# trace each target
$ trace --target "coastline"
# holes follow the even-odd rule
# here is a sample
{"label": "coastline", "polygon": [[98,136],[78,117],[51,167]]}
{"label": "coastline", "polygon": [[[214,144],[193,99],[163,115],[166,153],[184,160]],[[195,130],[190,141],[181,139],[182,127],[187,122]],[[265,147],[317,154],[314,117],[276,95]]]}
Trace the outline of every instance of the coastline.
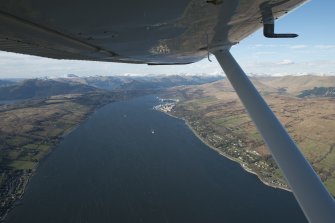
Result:
{"label": "coastline", "polygon": [[226,154],[220,150],[211,145],[195,131],[187,120],[181,117],[179,117],[175,116],[168,112],[160,111],[162,110],[157,109],[157,111],[159,111],[174,118],[176,118],[184,121],[185,125],[191,130],[193,134],[207,146],[211,149],[218,153],[220,155],[225,157],[232,161],[237,162],[241,167],[243,169],[247,172],[248,172],[257,176],[257,177],[264,185],[277,189],[286,190],[284,191],[292,192],[290,189],[269,183],[262,179],[257,173],[252,170],[248,168],[247,168],[245,164],[239,160],[232,157]]}
{"label": "coastline", "polygon": [[[4,222],[4,221],[11,210],[12,210],[17,206],[20,204],[20,200],[22,200],[26,191],[27,187],[28,187],[31,180],[34,176],[41,162],[42,162],[47,159],[47,158],[51,153],[64,138],[70,134],[75,130],[83,123],[88,119],[88,117],[84,119],[70,128],[64,131],[64,132],[60,137],[60,138],[54,145],[50,146],[49,150],[48,151],[44,156],[36,165],[34,169],[31,174],[26,178],[28,179],[24,182],[24,186],[22,188],[22,194],[16,199],[15,200],[11,207],[7,209],[6,213],[2,216],[0,218],[0,222]],[[92,113],[87,116],[89,116],[94,113]]]}
{"label": "coastline", "polygon": [[29,184],[32,178],[36,173],[41,162],[45,161],[47,158],[56,147],[69,135],[84,123],[98,110],[103,107],[111,103],[113,103],[116,101],[111,101],[111,102],[104,104],[100,105],[88,112],[87,113],[84,118],[80,120],[72,126],[67,129],[65,129],[63,133],[59,136],[58,140],[48,149],[48,151],[43,157],[36,165],[32,171],[27,177],[22,188],[22,194],[20,194],[20,196],[16,198],[12,205],[8,208],[4,214],[4,215],[0,216],[0,222],[4,222],[6,218],[10,211],[12,211],[16,206],[20,205],[20,202],[23,198],[25,194],[26,190],[29,186]]}

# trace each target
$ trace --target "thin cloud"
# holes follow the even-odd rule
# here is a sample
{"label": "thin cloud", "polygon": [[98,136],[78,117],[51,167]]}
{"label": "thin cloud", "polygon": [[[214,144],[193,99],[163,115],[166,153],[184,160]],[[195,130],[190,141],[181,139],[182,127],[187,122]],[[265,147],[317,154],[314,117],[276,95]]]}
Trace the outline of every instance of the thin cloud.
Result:
{"label": "thin cloud", "polygon": [[320,49],[328,50],[329,49],[335,49],[335,45],[315,45],[315,48]]}
{"label": "thin cloud", "polygon": [[293,61],[288,59],[285,59],[277,63],[277,65],[291,65],[295,63]]}
{"label": "thin cloud", "polygon": [[302,45],[294,45],[289,48],[293,49],[303,49],[309,47],[306,45],[300,44]]}
{"label": "thin cloud", "polygon": [[253,46],[255,48],[272,48],[281,47],[285,47],[289,45],[285,44],[253,44],[255,45],[250,45]]}
{"label": "thin cloud", "polygon": [[259,51],[254,54],[259,55],[272,55],[277,53],[273,51],[272,51]]}

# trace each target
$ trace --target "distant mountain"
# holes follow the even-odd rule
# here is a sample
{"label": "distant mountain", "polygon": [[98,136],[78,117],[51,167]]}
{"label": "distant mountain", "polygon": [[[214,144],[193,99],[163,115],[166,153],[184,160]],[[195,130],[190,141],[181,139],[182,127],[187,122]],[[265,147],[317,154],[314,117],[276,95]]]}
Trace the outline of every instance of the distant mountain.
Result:
{"label": "distant mountain", "polygon": [[163,89],[177,86],[186,85],[196,85],[214,82],[223,79],[223,77],[221,76],[209,76],[211,77],[203,76],[186,76],[172,75],[174,76],[153,77],[149,78],[147,77],[139,78],[135,78],[116,87],[118,89],[125,89],[130,90],[135,89],[139,90],[140,89]]}
{"label": "distant mountain", "polygon": [[[250,79],[256,88],[264,95],[272,94],[287,95],[298,97],[335,97],[335,76],[318,76],[307,75],[303,76],[290,76],[278,77],[264,76],[250,77]],[[176,88],[181,89],[189,94],[198,95],[200,98],[204,92],[218,93],[229,92],[233,92],[235,91],[230,83],[228,79],[221,80],[205,84],[196,87],[190,86],[186,86],[182,88]]]}
{"label": "distant mountain", "polygon": [[96,91],[97,89],[91,86],[86,85],[78,83],[68,83],[52,80],[30,79],[31,80],[26,80],[14,86],[0,87],[0,100],[26,99],[31,98],[37,98],[46,97],[54,95],[74,93],[83,93],[92,91]]}
{"label": "distant mountain", "polygon": [[177,75],[171,76],[109,76],[87,77],[82,78],[72,74],[67,77],[69,78],[45,79],[30,79],[17,83],[13,82],[10,86],[10,82],[3,82],[3,88],[0,84],[0,100],[24,99],[46,97],[54,95],[74,93],[83,93],[91,91],[96,91],[97,89],[110,90],[152,90],[165,89],[171,87],[185,85],[194,85],[213,82],[224,78],[220,76],[181,76]]}
{"label": "distant mountain", "polygon": [[[218,81],[205,84],[204,84],[201,86],[197,87],[197,89],[202,89],[203,91],[220,92],[233,92],[235,91],[228,79],[224,79]],[[267,85],[255,78],[251,78],[251,80],[254,85],[257,89],[263,93],[279,92],[277,91],[279,90],[275,88]],[[191,92],[192,86],[189,87],[184,87],[191,90],[190,90]]]}
{"label": "distant mountain", "polygon": [[2,87],[11,86],[17,84],[13,81],[7,80],[0,80],[0,87]]}
{"label": "distant mountain", "polygon": [[64,82],[75,82],[87,85],[106,90],[139,90],[162,89],[176,86],[185,85],[194,85],[208,83],[223,79],[223,76],[183,76],[179,75],[163,76],[153,76],[147,75],[149,76],[108,76],[88,77],[82,78],[78,77],[68,78],[62,78],[57,80]]}
{"label": "distant mountain", "polygon": [[295,76],[273,77],[257,77],[256,79],[265,84],[271,87],[276,88],[281,91],[296,95],[299,95],[302,91],[307,90],[313,89],[315,87],[335,87],[335,76],[320,76],[308,75],[304,75],[302,76]]}
{"label": "distant mountain", "polygon": [[111,76],[105,76],[107,77],[102,76],[100,77],[90,77],[84,78],[85,81],[87,85],[93,86],[97,88],[108,90],[112,90],[117,88],[121,85],[125,83],[130,82],[132,79],[129,77]]}
{"label": "distant mountain", "polygon": [[74,74],[67,74],[67,77],[70,78],[77,78],[78,76]]}

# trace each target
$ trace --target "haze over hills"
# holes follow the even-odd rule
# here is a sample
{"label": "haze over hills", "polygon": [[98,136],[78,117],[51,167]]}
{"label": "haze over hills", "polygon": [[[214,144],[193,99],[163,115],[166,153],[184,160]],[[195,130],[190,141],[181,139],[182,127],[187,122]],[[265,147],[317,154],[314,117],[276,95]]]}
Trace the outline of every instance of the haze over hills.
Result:
{"label": "haze over hills", "polygon": [[305,90],[309,90],[314,88],[315,87],[334,87],[335,85],[335,76],[321,76],[306,75],[302,76],[295,76],[273,77],[255,77],[255,79],[260,81],[265,84],[272,87],[279,89],[288,93],[296,95],[301,92]]}
{"label": "haze over hills", "polygon": [[48,97],[53,95],[57,95],[73,93],[85,93],[96,90],[95,88],[90,86],[77,83],[66,83],[53,80],[29,79],[31,80],[25,80],[22,82],[15,85],[8,86],[0,88],[0,100],[26,99],[31,98]]}
{"label": "haze over hills", "polygon": [[71,78],[41,79],[33,79],[25,80],[17,83],[5,80],[3,82],[3,88],[0,84],[0,100],[5,100],[22,99],[48,97],[54,95],[81,93],[85,93],[93,91],[102,90],[154,90],[163,89],[175,86],[201,84],[216,81],[223,78],[220,76],[213,77],[213,76],[208,77],[202,76],[180,76],[176,75],[172,76],[152,77],[121,77],[116,76],[98,77],[87,77],[81,78],[71,74]]}
{"label": "haze over hills", "polygon": [[4,87],[13,85],[17,84],[13,81],[7,80],[0,80],[0,87]]}
{"label": "haze over hills", "polygon": [[134,89],[138,90],[143,89],[161,89],[175,86],[184,85],[194,85],[208,83],[223,79],[223,76],[196,76],[198,75],[190,76],[176,75],[162,76],[149,76],[105,76],[83,77],[74,77],[71,74],[72,78],[59,78],[56,80],[67,82],[77,82],[99,88],[107,90],[112,90],[117,89],[124,90],[122,89],[130,90]]}

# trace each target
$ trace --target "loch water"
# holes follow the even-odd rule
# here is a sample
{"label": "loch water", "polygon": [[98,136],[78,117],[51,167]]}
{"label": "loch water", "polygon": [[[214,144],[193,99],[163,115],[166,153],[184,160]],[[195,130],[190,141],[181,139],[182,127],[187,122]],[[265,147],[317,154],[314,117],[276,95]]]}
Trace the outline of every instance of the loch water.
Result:
{"label": "loch water", "polygon": [[86,121],[68,136],[41,162],[37,171],[30,181],[20,205],[16,206],[8,215],[5,222],[10,223],[32,222],[37,223],[63,223],[100,222],[133,223],[137,222],[154,223],[240,222],[307,222],[291,192],[266,186],[254,175],[243,170],[240,165],[220,155],[204,144],[192,132],[183,121],[152,109],[159,102],[155,96],[146,96],[124,101],[112,103],[98,110]]}

